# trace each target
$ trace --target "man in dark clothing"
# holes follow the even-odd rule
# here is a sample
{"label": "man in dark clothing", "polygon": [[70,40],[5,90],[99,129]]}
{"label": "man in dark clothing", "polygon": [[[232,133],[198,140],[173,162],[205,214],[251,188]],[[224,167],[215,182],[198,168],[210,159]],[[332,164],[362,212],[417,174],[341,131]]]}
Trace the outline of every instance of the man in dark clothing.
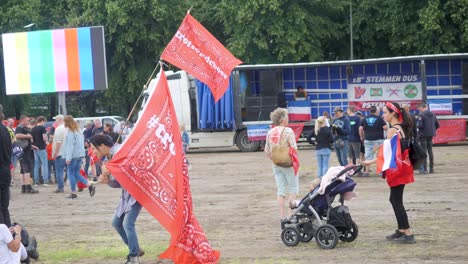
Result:
{"label": "man in dark clothing", "polygon": [[9,212],[10,191],[11,177],[10,169],[11,161],[12,147],[11,138],[10,134],[8,130],[3,124],[3,120],[4,116],[2,112],[3,108],[0,104],[0,224],[4,224],[9,227],[11,223]]}
{"label": "man in dark clothing", "polygon": [[349,106],[347,110],[349,121],[350,119],[349,147],[348,156],[349,162],[347,163],[355,164],[359,164],[360,162],[360,153],[361,143],[359,131],[359,128],[361,124],[361,117],[357,116],[355,113],[355,109],[353,106]]}
{"label": "man in dark clothing", "polygon": [[[420,112],[417,123],[419,140],[422,148],[428,153],[429,159],[429,173],[434,173],[434,159],[432,147],[433,145],[432,138],[436,135],[436,131],[439,127],[439,123],[436,117],[432,112],[428,110],[428,105],[425,103],[421,103],[418,105],[418,109]],[[427,158],[420,168],[420,174],[427,174]]]}
{"label": "man in dark clothing", "polygon": [[49,182],[49,178],[48,163],[46,148],[47,138],[46,130],[44,126],[47,120],[44,116],[39,116],[36,121],[36,126],[32,128],[31,133],[33,140],[34,144],[38,149],[34,151],[34,182],[36,187],[39,183],[39,166],[42,170],[42,176],[44,185],[48,186]]}
{"label": "man in dark clothing", "polygon": [[338,160],[341,166],[346,166],[348,161],[347,157],[349,145],[350,121],[348,117],[344,115],[341,107],[336,107],[334,110],[335,119],[333,120],[332,129],[333,134],[335,141],[335,149]]}
{"label": "man in dark clothing", "polygon": [[[374,159],[375,148],[380,146],[384,141],[384,132],[387,128],[387,123],[378,115],[377,106],[370,106],[370,115],[366,116],[362,121],[359,130],[360,135],[361,139],[364,143],[365,151],[365,160],[370,160]],[[369,176],[368,166],[365,166],[363,176]]]}

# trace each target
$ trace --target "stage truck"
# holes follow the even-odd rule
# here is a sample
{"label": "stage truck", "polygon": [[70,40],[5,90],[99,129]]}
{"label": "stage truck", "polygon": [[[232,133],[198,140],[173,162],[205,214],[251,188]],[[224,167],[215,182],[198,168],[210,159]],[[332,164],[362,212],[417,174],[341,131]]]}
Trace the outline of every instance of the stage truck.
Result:
{"label": "stage truck", "polygon": [[[443,123],[435,143],[444,143],[466,139],[466,122],[468,118],[468,53],[458,54],[425,55],[359,60],[280,64],[244,65],[236,67],[230,77],[230,85],[225,95],[215,104],[209,88],[184,71],[166,72],[179,123],[189,132],[191,140],[191,148],[197,148],[237,146],[241,151],[250,152],[259,150],[271,124],[269,114],[278,107],[288,107],[290,123],[303,127],[301,134],[303,140],[313,129],[315,118],[327,111],[331,116],[335,107],[346,109],[350,104],[367,115],[370,105],[383,106],[385,101],[394,101],[411,107],[412,113],[417,114],[416,105],[424,100]],[[145,94],[143,105],[157,84],[157,78],[152,80]],[[299,86],[304,88],[306,92],[305,98],[293,97]]]}

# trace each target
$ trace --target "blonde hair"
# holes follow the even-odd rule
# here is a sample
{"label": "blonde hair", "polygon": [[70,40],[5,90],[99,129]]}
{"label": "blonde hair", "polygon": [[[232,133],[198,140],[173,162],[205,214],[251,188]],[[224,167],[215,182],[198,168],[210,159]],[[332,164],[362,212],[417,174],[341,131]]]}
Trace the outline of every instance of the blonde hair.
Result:
{"label": "blonde hair", "polygon": [[288,113],[287,109],[283,108],[278,108],[271,112],[270,114],[270,118],[273,124],[273,125],[277,126],[281,124],[282,121],[287,119],[288,117]]}
{"label": "blonde hair", "polygon": [[317,118],[315,122],[315,128],[314,126],[315,135],[317,136],[321,127],[320,125],[323,124],[325,124],[327,120],[326,121],[326,117],[322,116],[321,116]]}
{"label": "blonde hair", "polygon": [[64,118],[64,126],[68,128],[69,128],[70,131],[75,132],[79,132],[79,127],[77,123],[73,118],[71,115],[66,115]]}

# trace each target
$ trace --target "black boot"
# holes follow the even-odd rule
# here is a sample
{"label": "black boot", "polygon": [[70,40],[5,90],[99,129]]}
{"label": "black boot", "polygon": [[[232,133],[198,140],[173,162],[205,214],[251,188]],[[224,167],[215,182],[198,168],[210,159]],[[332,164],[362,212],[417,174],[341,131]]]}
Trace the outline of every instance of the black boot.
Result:
{"label": "black boot", "polygon": [[26,193],[27,190],[26,185],[22,185],[22,189],[21,193]]}
{"label": "black boot", "polygon": [[39,193],[39,191],[33,188],[32,185],[28,184],[30,185],[27,185],[27,193],[36,194],[34,193]]}

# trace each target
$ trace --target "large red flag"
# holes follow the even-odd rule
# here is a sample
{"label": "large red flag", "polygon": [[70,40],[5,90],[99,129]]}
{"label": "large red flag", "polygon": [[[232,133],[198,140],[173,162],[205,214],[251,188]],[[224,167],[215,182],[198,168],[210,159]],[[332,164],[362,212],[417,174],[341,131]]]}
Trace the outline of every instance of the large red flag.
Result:
{"label": "large red flag", "polygon": [[164,71],[161,71],[158,84],[145,108],[144,113],[138,121],[131,135],[126,140],[120,149],[106,165],[109,171],[128,192],[150,213],[164,226],[171,235],[170,247],[159,257],[172,259],[176,263],[216,263],[219,258],[219,252],[214,250],[209,243],[201,227],[193,214],[192,202],[187,169],[184,160],[184,156],[178,124]]}
{"label": "large red flag", "polygon": [[191,74],[199,80],[208,85],[213,95],[216,103],[224,94],[228,87],[230,74],[233,68],[243,62],[235,57],[208,31],[195,19],[189,14],[187,14],[175,35],[162,53],[161,58]]}

